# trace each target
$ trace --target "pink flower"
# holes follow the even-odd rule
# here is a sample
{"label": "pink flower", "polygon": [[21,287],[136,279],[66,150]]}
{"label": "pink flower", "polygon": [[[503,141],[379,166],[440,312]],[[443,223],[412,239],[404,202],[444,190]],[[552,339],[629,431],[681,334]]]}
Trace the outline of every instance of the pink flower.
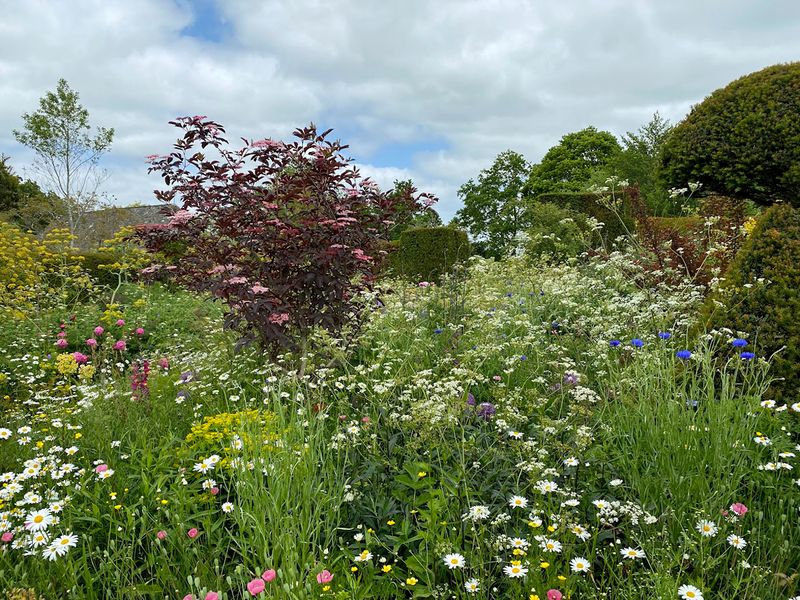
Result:
{"label": "pink flower", "polygon": [[730,510],[740,517],[744,516],[749,510],[745,504],[737,502],[730,506]]}
{"label": "pink flower", "polygon": [[190,528],[187,533],[188,537],[192,539],[196,538],[200,531],[196,528]]}
{"label": "pink flower", "polygon": [[62,330],[57,334],[57,338],[65,338],[67,334],[66,333],[66,332]]}
{"label": "pink flower", "polygon": [[145,332],[143,328],[140,327],[136,329],[135,332],[138,336],[144,335]]}
{"label": "pink flower", "polygon": [[0,541],[4,542],[2,543],[7,543],[12,541],[14,537],[14,536],[13,532],[8,531],[3,533],[0,537]]}
{"label": "pink flower", "polygon": [[207,593],[204,600],[218,600],[219,596],[217,592],[212,592]]}
{"label": "pink flower", "polygon": [[276,577],[276,571],[273,569],[268,569],[262,574],[262,578],[264,581],[269,582],[273,581]]}
{"label": "pink flower", "polygon": [[96,339],[92,338],[90,338],[85,341],[86,345],[93,349],[96,348],[98,343]]}
{"label": "pink flower", "polygon": [[417,285],[421,288],[426,288],[430,286],[431,284],[431,283],[426,281],[422,281]]}
{"label": "pink flower", "polygon": [[158,362],[159,367],[160,367],[165,370],[168,370],[170,365],[169,360],[168,358],[160,358]]}
{"label": "pink flower", "polygon": [[94,330],[94,334],[99,337],[99,336],[103,335],[104,331],[104,328],[100,326],[97,326]]}
{"label": "pink flower", "polygon": [[85,355],[79,352],[73,352],[73,357],[76,363],[80,364],[84,364],[88,362],[88,357]]}
{"label": "pink flower", "polygon": [[101,464],[95,467],[95,471],[96,473],[100,473],[104,472],[108,470],[108,465],[106,464]]}
{"label": "pink flower", "polygon": [[126,342],[123,340],[119,340],[114,343],[113,348],[114,350],[121,351],[125,351],[126,347]]}
{"label": "pink flower", "polygon": [[163,530],[161,530],[157,532],[156,537],[160,540],[164,540],[167,536],[167,532]]}
{"label": "pink flower", "polygon": [[125,325],[125,321],[123,319],[119,319],[116,321],[116,325],[120,327],[124,326]]}
{"label": "pink flower", "polygon": [[184,596],[183,600],[194,600],[194,596],[192,594],[188,594]]}
{"label": "pink flower", "polygon": [[211,495],[217,495],[219,492],[220,491],[218,487],[212,487],[210,490]]}
{"label": "pink flower", "polygon": [[334,576],[328,570],[324,570],[318,574],[316,578],[318,583],[322,585],[329,584],[333,580]]}
{"label": "pink flower", "polygon": [[370,422],[370,418],[368,416],[364,416],[363,418],[362,416],[361,422],[366,424]]}
{"label": "pink flower", "polygon": [[68,343],[66,339],[61,338],[60,340],[59,338],[55,344],[59,349],[65,349],[68,345]]}
{"label": "pink flower", "polygon": [[271,323],[278,324],[283,324],[289,320],[289,313],[272,313],[268,319]]}
{"label": "pink flower", "polygon": [[550,589],[547,593],[547,600],[562,600],[563,595],[562,594],[559,590],[554,589]]}
{"label": "pink flower", "polygon": [[247,583],[247,588],[252,596],[256,596],[265,590],[265,581],[260,578],[256,578]]}

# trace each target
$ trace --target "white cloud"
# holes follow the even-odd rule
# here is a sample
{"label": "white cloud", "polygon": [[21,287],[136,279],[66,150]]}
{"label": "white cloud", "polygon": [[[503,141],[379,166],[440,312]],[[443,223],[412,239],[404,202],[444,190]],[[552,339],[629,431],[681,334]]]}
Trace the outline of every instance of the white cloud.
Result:
{"label": "white cloud", "polygon": [[[295,0],[291,2],[232,0],[218,3],[230,30],[220,43],[180,35],[192,19],[193,5],[185,0],[77,0],[73,2],[0,0],[0,147],[20,169],[31,157],[12,140],[11,129],[20,127],[20,114],[35,109],[39,97],[64,76],[79,93],[94,122],[117,129],[108,165],[113,174],[107,188],[122,203],[148,200],[156,178],[147,174],[142,155],[169,150],[176,133],[165,122],[182,114],[205,114],[225,124],[231,137],[289,136],[293,129],[310,121],[351,134],[344,138],[369,174],[382,184],[406,177],[442,196],[439,210],[448,218],[457,208],[456,189],[508,147],[535,161],[564,134],[591,124],[621,134],[644,123],[655,110],[676,121],[691,105],[732,79],[771,64],[800,58],[800,7],[795,0],[751,0],[727,1],[585,0],[570,3],[554,0],[412,0],[397,2]],[[412,144],[430,140],[444,149],[421,148],[408,157],[397,151],[398,165],[372,166],[374,156],[394,144]]]}

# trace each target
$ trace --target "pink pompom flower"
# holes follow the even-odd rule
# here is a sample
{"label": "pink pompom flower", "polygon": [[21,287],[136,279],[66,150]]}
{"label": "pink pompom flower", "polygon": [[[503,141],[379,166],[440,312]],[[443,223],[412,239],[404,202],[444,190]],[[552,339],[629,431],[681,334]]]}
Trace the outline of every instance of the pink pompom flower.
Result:
{"label": "pink pompom flower", "polygon": [[125,340],[119,340],[114,343],[113,348],[114,350],[121,351],[125,351],[126,347],[126,343]]}
{"label": "pink pompom flower", "polygon": [[183,598],[183,600],[194,600],[194,597],[191,593],[186,595]]}
{"label": "pink pompom flower", "polygon": [[97,347],[98,343],[96,339],[92,338],[88,338],[85,343],[86,343],[86,345],[93,349]]}
{"label": "pink pompom flower", "polygon": [[143,328],[139,327],[140,328],[136,328],[135,333],[140,336],[144,335],[145,332]]}
{"label": "pink pompom flower", "polygon": [[104,328],[101,326],[97,326],[94,330],[94,334],[97,336],[99,336],[103,335],[104,331]]}
{"label": "pink pompom flower", "polygon": [[749,510],[747,506],[740,502],[736,502],[730,506],[730,510],[734,513],[739,517],[744,516]]}
{"label": "pink pompom flower", "polygon": [[187,533],[188,537],[192,539],[196,538],[200,531],[196,528],[192,528],[187,531]]}
{"label": "pink pompom flower", "polygon": [[247,588],[252,596],[256,596],[265,590],[265,581],[261,578],[256,578],[247,583]]}
{"label": "pink pompom flower", "polygon": [[86,355],[79,352],[74,352],[73,354],[73,358],[77,364],[85,364],[88,362],[88,358]]}
{"label": "pink pompom flower", "polygon": [[547,600],[562,600],[563,596],[563,594],[558,590],[554,589],[550,589],[547,593]]}
{"label": "pink pompom flower", "polygon": [[120,327],[124,326],[125,325],[125,321],[123,319],[119,319],[116,321],[116,325]]}
{"label": "pink pompom flower", "polygon": [[333,580],[334,576],[328,570],[324,570],[316,575],[316,579],[319,584],[324,585],[329,584]]}
{"label": "pink pompom flower", "polygon": [[60,349],[65,349],[68,345],[68,343],[66,339],[61,338],[56,341],[55,345]]}
{"label": "pink pompom flower", "polygon": [[167,536],[167,532],[163,530],[159,530],[156,535],[156,537],[160,540],[164,540]]}
{"label": "pink pompom flower", "polygon": [[14,536],[13,532],[7,531],[0,536],[0,541],[4,542],[2,543],[7,543],[11,542],[14,538]]}
{"label": "pink pompom flower", "polygon": [[205,600],[218,600],[219,596],[217,592],[209,591],[206,595],[204,599]]}
{"label": "pink pompom flower", "polygon": [[269,582],[274,581],[277,575],[275,570],[273,569],[268,569],[262,574],[262,578],[265,582]]}

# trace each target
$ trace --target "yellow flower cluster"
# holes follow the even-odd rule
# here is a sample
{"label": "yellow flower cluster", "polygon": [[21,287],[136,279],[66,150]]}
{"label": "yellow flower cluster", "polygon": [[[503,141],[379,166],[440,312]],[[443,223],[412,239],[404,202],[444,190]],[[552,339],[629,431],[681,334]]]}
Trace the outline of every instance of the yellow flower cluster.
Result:
{"label": "yellow flower cluster", "polygon": [[757,221],[756,217],[750,217],[743,223],[743,228],[746,236],[750,236],[756,225]]}
{"label": "yellow flower cluster", "polygon": [[103,242],[98,251],[108,255],[109,264],[100,264],[98,268],[125,275],[137,272],[152,262],[151,255],[134,241],[135,228],[131,227],[123,227],[110,239]]}
{"label": "yellow flower cluster", "polygon": [[191,453],[214,452],[222,451],[223,457],[220,463],[222,467],[227,465],[229,456],[234,455],[242,448],[251,446],[255,437],[260,444],[274,442],[280,438],[275,428],[277,419],[274,413],[254,409],[231,413],[225,413],[204,417],[202,422],[192,427],[185,440]]}
{"label": "yellow flower cluster", "polygon": [[70,245],[74,237],[66,229],[55,229],[48,233],[40,243],[32,234],[27,233],[8,223],[0,223],[0,307],[7,307],[12,309],[17,317],[23,317],[26,311],[31,309],[34,303],[44,300],[63,300],[70,296],[91,288],[91,281],[80,264],[81,257],[73,253]]}
{"label": "yellow flower cluster", "polygon": [[56,356],[56,368],[59,373],[63,375],[70,375],[78,372],[79,366],[72,354],[68,353],[62,353]]}

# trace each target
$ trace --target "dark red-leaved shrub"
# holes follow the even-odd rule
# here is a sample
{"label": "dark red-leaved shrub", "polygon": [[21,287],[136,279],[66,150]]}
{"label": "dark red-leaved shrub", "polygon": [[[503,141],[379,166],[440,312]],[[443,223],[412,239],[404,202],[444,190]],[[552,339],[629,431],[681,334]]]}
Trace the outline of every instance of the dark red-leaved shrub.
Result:
{"label": "dark red-leaved shrub", "polygon": [[296,130],[290,144],[270,139],[246,140],[240,149],[231,149],[220,125],[200,116],[180,118],[170,123],[185,131],[168,156],[149,156],[151,172],[160,172],[168,189],[155,192],[160,201],[177,203],[179,207],[167,226],[140,230],[139,235],[148,249],[169,255],[170,249],[179,248],[181,253],[166,267],[177,281],[192,289],[209,292],[227,303],[226,326],[242,334],[240,344],[258,341],[272,353],[301,348],[310,331],[318,326],[335,334],[358,320],[357,295],[373,281],[375,258],[396,214],[409,214],[436,201],[431,195],[417,193],[413,187],[384,194],[370,179],[363,178],[341,153],[347,146],[327,139],[330,130],[320,134],[314,125]]}

